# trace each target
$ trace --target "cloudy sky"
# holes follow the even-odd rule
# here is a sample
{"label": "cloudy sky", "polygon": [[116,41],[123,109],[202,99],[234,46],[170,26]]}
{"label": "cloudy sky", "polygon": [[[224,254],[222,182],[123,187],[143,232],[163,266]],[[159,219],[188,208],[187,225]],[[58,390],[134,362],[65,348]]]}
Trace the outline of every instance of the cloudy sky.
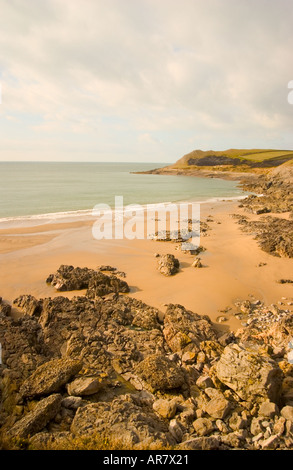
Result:
{"label": "cloudy sky", "polygon": [[293,149],[293,105],[288,102],[288,83],[293,80],[293,0],[9,0],[0,0],[0,83],[2,91],[2,102],[0,106],[0,160],[111,161],[173,162],[193,149],[262,148]]}

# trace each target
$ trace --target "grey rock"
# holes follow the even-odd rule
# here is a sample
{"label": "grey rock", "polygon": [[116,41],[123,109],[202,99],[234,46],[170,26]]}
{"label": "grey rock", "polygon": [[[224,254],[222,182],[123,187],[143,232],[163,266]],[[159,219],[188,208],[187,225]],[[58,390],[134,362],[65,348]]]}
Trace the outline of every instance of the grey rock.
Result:
{"label": "grey rock", "polygon": [[79,372],[82,367],[81,361],[65,358],[60,359],[55,359],[47,362],[38,367],[32,375],[26,379],[20,388],[20,394],[26,398],[35,397],[52,394],[52,393],[57,392],[75,375]]}
{"label": "grey rock", "polygon": [[54,394],[41,400],[36,406],[33,411],[30,412],[26,415],[20,420],[10,429],[9,434],[12,437],[22,438],[24,439],[35,434],[40,431],[46,426],[49,421],[53,419],[60,409],[61,405],[62,396],[59,394]]}
{"label": "grey rock", "polygon": [[293,406],[287,405],[281,409],[281,416],[282,416],[287,420],[289,420],[293,422]]}
{"label": "grey rock", "polygon": [[96,393],[108,385],[108,381],[103,378],[94,376],[86,377],[88,376],[82,376],[78,377],[71,382],[67,384],[67,391],[69,395],[76,396],[87,396],[92,395]]}
{"label": "grey rock", "polygon": [[242,400],[248,401],[252,399],[256,400],[261,399],[268,399],[276,404],[280,397],[281,386],[283,374],[276,362],[269,357],[262,356],[253,350],[247,350],[231,345],[227,345],[224,351],[216,365],[216,373],[219,380],[224,384],[236,392]]}
{"label": "grey rock", "polygon": [[279,413],[279,409],[277,405],[275,403],[267,401],[266,401],[262,403],[261,404],[259,408],[259,415],[265,417],[272,418]]}
{"label": "grey rock", "polygon": [[182,387],[185,382],[185,378],[183,370],[165,356],[156,354],[149,356],[138,364],[135,371],[137,375],[141,378],[151,392],[175,389]]}
{"label": "grey rock", "polygon": [[154,411],[164,418],[170,419],[174,417],[176,413],[177,409],[177,404],[175,400],[158,399],[160,400],[156,400],[153,404],[153,407]]}
{"label": "grey rock", "polygon": [[212,433],[214,429],[214,427],[213,423],[210,419],[206,418],[202,417],[204,418],[199,418],[193,422],[193,426],[195,431],[198,436],[204,436]]}
{"label": "grey rock", "polygon": [[190,439],[181,443],[178,447],[178,449],[183,450],[218,450],[220,446],[221,443],[218,438],[214,437],[204,436],[205,437],[200,437],[192,439]]}

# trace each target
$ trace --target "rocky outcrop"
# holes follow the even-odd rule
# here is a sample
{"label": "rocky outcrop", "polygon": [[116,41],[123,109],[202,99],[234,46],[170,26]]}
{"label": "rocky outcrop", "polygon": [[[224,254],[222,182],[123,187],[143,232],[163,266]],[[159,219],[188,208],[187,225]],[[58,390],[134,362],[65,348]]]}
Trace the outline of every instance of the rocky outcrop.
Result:
{"label": "rocky outcrop", "polygon": [[293,258],[293,248],[292,244],[293,236],[293,220],[290,220],[277,217],[267,216],[263,216],[258,220],[250,220],[244,216],[236,216],[238,222],[246,233],[254,233],[260,247],[264,251],[272,255],[280,257]]}
{"label": "rocky outcrop", "polygon": [[25,314],[31,316],[39,316],[41,312],[42,308],[42,301],[36,299],[34,296],[30,295],[22,295],[18,297],[18,298],[14,300],[13,304]]}
{"label": "rocky outcrop", "polygon": [[87,289],[87,297],[94,298],[97,296],[102,296],[111,293],[121,292],[126,293],[130,291],[128,284],[114,275],[107,275],[101,272],[101,270],[96,271],[85,267],[85,268],[74,267],[70,265],[61,265],[55,273],[49,275],[46,282],[54,287],[59,291],[70,291]]}
{"label": "rocky outcrop", "polygon": [[[242,179],[241,184],[244,189],[253,193],[241,201],[240,207],[244,209],[248,214],[252,214],[252,217],[241,215],[234,215],[243,230],[249,233],[253,233],[261,249],[275,256],[293,258],[292,242],[293,236],[293,223],[292,219],[293,209],[292,178],[293,170],[293,164],[291,160],[264,175],[260,175],[256,178]],[[273,215],[262,215],[271,213]]]}
{"label": "rocky outcrop", "polygon": [[238,307],[247,320],[244,327],[234,334],[217,332],[208,317],[199,315],[177,304],[169,304],[164,313],[129,296],[114,293],[107,296],[90,298],[86,295],[71,298],[61,297],[38,299],[28,296],[20,296],[16,302],[25,314],[15,321],[8,312],[0,317],[0,338],[3,354],[0,367],[1,406],[0,410],[1,442],[3,448],[17,448],[19,442],[31,449],[53,448],[60,449],[68,448],[76,442],[93,442],[94,448],[103,448],[104,438],[116,448],[163,448],[167,446],[180,449],[282,449],[293,448],[293,366],[288,360],[289,351],[288,338],[293,337],[292,315],[278,308],[274,314],[279,320],[274,323],[261,321],[261,316],[266,307],[259,302],[243,300]]}

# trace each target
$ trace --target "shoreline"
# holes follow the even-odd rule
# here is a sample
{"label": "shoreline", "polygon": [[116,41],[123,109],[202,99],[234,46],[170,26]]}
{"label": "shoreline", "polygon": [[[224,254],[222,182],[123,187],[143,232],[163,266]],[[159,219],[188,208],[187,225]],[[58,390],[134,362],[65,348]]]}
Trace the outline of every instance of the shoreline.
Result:
{"label": "shoreline", "polygon": [[[19,295],[28,294],[33,295],[37,298],[64,296],[70,297],[83,295],[83,291],[58,292],[45,282],[48,275],[56,270],[63,264],[96,269],[100,265],[105,264],[113,266],[126,273],[126,280],[130,287],[130,291],[128,295],[164,312],[167,304],[171,303],[183,305],[187,309],[200,315],[208,315],[219,329],[235,331],[241,327],[241,321],[234,316],[238,309],[233,307],[236,302],[245,300],[250,296],[267,304],[278,303],[284,297],[293,297],[292,287],[278,284],[276,279],[290,277],[290,259],[276,258],[261,250],[251,234],[244,233],[230,215],[234,213],[244,214],[236,200],[229,200],[201,204],[201,221],[207,223],[209,228],[205,236],[201,236],[200,244],[207,249],[199,255],[204,268],[196,269],[191,266],[195,255],[181,252],[175,242],[139,239],[129,240],[94,240],[92,233],[94,218],[66,223],[62,222],[25,227],[0,229],[0,262],[3,267],[0,274],[1,292],[2,299],[11,304]],[[167,278],[157,271],[155,253],[163,254],[170,253],[179,259],[180,271],[175,275]],[[220,323],[217,318],[225,316],[226,320]],[[15,315],[22,314],[14,309]]]}
{"label": "shoreline", "polygon": [[[40,227],[40,231],[44,231],[44,227],[50,228],[57,223],[59,225],[72,223],[81,224],[79,223],[95,220],[95,215],[93,215],[95,208],[94,209],[50,213],[5,217],[0,218],[0,231],[3,232],[6,230],[17,229],[25,230],[31,228]],[[133,204],[143,210],[151,209],[164,205],[172,204],[176,205],[181,204],[210,204],[219,202],[245,199],[249,193],[246,190],[243,195],[223,196],[212,196],[206,199],[201,200],[197,199],[186,199],[178,201],[167,201],[154,203],[140,204]],[[123,211],[131,210],[132,204],[124,206]],[[113,206],[109,206],[109,212],[121,208]]]}
{"label": "shoreline", "polygon": [[267,173],[263,171],[257,172],[256,171],[252,172],[246,171],[247,172],[223,170],[211,169],[173,168],[169,166],[167,167],[157,168],[152,170],[148,170],[139,172],[133,172],[133,174],[144,174],[163,175],[186,176],[190,176],[206,178],[217,178],[225,180],[235,181],[239,181],[243,178],[249,178],[253,179],[257,178],[261,174]]}

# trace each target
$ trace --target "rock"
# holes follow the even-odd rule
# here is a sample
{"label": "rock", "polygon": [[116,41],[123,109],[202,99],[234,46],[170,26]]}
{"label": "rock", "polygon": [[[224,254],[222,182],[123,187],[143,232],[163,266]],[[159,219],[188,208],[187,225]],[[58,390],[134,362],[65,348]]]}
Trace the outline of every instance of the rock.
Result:
{"label": "rock", "polygon": [[[247,307],[247,325],[234,333],[222,334],[216,330],[209,318],[190,311],[178,304],[168,304],[164,313],[129,296],[121,295],[116,290],[101,297],[103,283],[91,286],[103,272],[97,271],[72,274],[69,268],[67,280],[71,282],[89,274],[87,290],[82,295],[37,299],[31,296],[20,296],[16,302],[26,315],[16,319],[9,315],[0,314],[0,338],[3,362],[0,366],[0,426],[6,437],[16,425],[34,449],[50,447],[64,449],[73,442],[94,444],[96,438],[106,439],[116,447],[128,445],[134,449],[155,449],[170,445],[180,449],[281,449],[293,447],[293,414],[292,409],[293,364],[288,363],[289,340],[293,337],[293,316],[284,310],[280,302],[267,306],[251,296],[248,302],[241,301],[234,305]],[[62,404],[51,412],[44,400],[59,392]],[[37,426],[31,425],[39,405],[47,410]],[[113,284],[107,280],[104,285],[113,288]],[[279,414],[278,405],[284,406]],[[0,313],[4,304],[0,300]],[[227,306],[223,313],[231,309]]]}
{"label": "rock", "polygon": [[[290,377],[285,377],[285,378],[282,383],[281,396],[282,394],[282,401],[283,405],[292,405],[293,401],[293,377],[292,377],[288,376]],[[289,353],[288,356],[288,361],[289,359]],[[292,355],[292,349],[290,352],[291,352]]]}
{"label": "rock", "polygon": [[202,266],[201,259],[199,258],[195,258],[195,259],[192,264],[191,266],[195,268],[201,268]]}
{"label": "rock", "polygon": [[192,403],[187,403],[183,410],[179,415],[180,422],[186,427],[188,428],[197,417],[203,417],[201,416],[197,416],[196,412],[197,412],[196,406]]}
{"label": "rock", "polygon": [[56,273],[49,275],[46,282],[54,287],[59,291],[67,291],[87,289],[87,298],[93,298],[113,293],[121,292],[128,293],[130,289],[127,283],[114,275],[107,275],[99,271],[87,268],[74,267],[70,265],[61,265]]}
{"label": "rock", "polygon": [[251,422],[250,429],[251,434],[255,435],[254,436],[258,435],[264,431],[264,427],[262,426],[263,418],[259,417],[253,417]]}
{"label": "rock", "polygon": [[281,409],[281,416],[285,418],[287,420],[289,420],[293,422],[293,406],[287,405]]}
{"label": "rock", "polygon": [[168,433],[168,427],[165,422],[156,415],[151,408],[145,405],[143,406],[139,399],[134,396],[126,395],[115,399],[110,402],[102,402],[90,403],[84,406],[79,407],[71,425],[71,432],[77,436],[89,436],[93,434],[103,435],[104,432],[116,439],[119,445],[119,438],[123,444],[133,447],[138,443],[148,445],[156,443],[161,445],[174,444],[175,442]]}
{"label": "rock", "polygon": [[182,362],[188,365],[193,364],[195,361],[196,357],[196,353],[193,351],[186,351],[182,356]]}
{"label": "rock", "polygon": [[29,439],[29,448],[33,450],[44,450],[57,448],[55,449],[59,450],[63,450],[68,449],[68,446],[70,446],[70,441],[72,437],[69,431],[54,432],[42,431],[44,432],[39,432]]}
{"label": "rock", "polygon": [[154,411],[164,418],[171,419],[175,416],[177,409],[177,405],[176,401],[172,400],[168,400],[160,399],[158,400],[157,400],[153,403],[153,407]]}
{"label": "rock", "polygon": [[278,406],[274,403],[268,401],[264,401],[266,402],[261,403],[259,410],[259,415],[264,417],[271,418],[272,418],[279,413],[279,411]]}
{"label": "rock", "polygon": [[236,432],[231,432],[227,434],[221,436],[221,442],[229,447],[236,449],[240,449],[242,446],[243,440],[240,435]]}
{"label": "rock", "polygon": [[196,384],[197,386],[202,389],[209,388],[214,386],[212,379],[207,375],[202,375],[197,379]]}
{"label": "rock", "polygon": [[236,340],[235,336],[233,332],[229,332],[225,333],[218,338],[218,342],[224,347],[231,343],[234,343]]}
{"label": "rock", "polygon": [[22,295],[13,301],[14,305],[23,311],[24,314],[39,317],[42,309],[42,301],[36,299],[34,296],[30,295]]}
{"label": "rock", "polygon": [[71,265],[61,265],[57,271],[53,274],[49,275],[46,281],[47,283],[52,285],[56,290],[61,291],[66,291],[86,289],[88,286],[89,282],[97,273],[96,271],[88,268],[75,268]]}
{"label": "rock", "polygon": [[115,267],[109,266],[111,265],[102,265],[97,268],[101,271],[113,272],[117,271],[117,268]]}
{"label": "rock", "polygon": [[293,229],[293,221],[277,217],[267,216],[255,221],[245,221],[244,230],[247,232],[254,233],[259,245],[262,250],[274,256],[289,258],[293,257],[292,239]]}
{"label": "rock", "polygon": [[169,424],[169,431],[170,433],[177,443],[180,443],[182,440],[184,432],[183,427],[179,421],[175,419],[172,419]]}
{"label": "rock", "polygon": [[68,394],[72,396],[85,396],[92,395],[96,393],[105,387],[109,382],[102,377],[92,376],[88,377],[86,376],[82,376],[76,378],[66,386]]}
{"label": "rock", "polygon": [[216,374],[218,379],[224,384],[236,392],[241,399],[246,401],[251,399],[258,400],[268,399],[276,404],[280,397],[281,384],[283,376],[282,372],[275,361],[268,357],[262,356],[253,351],[246,350],[235,346],[227,345],[224,351],[216,365]]}
{"label": "rock", "polygon": [[199,418],[193,422],[193,426],[197,435],[200,436],[204,436],[212,433],[214,429],[214,427],[213,423],[210,419],[206,418]]}
{"label": "rock", "polygon": [[88,287],[86,292],[86,296],[91,299],[91,298],[95,299],[95,298],[107,295],[113,293],[129,293],[130,289],[126,281],[124,281],[113,275],[109,276],[100,272],[91,278],[88,284]]}
{"label": "rock", "polygon": [[222,316],[217,317],[216,320],[218,323],[223,323],[227,321],[228,319],[227,317],[220,315]]}
{"label": "rock", "polygon": [[229,429],[225,422],[219,419],[217,419],[215,423],[220,432],[224,434],[228,434],[229,433]]}
{"label": "rock", "polygon": [[269,437],[261,442],[261,448],[265,450],[274,450],[278,447],[279,441],[279,436],[277,435],[272,435]]}
{"label": "rock", "polygon": [[[9,372],[13,375],[12,379],[18,390],[21,382],[36,369],[39,365],[48,360],[49,356],[48,351],[44,342],[44,337],[42,329],[35,318],[26,315],[14,320],[11,316],[3,316],[0,316],[0,341],[2,348],[2,365],[0,365],[0,375],[2,367],[7,367]],[[1,414],[1,405],[0,412]]]}
{"label": "rock", "polygon": [[82,398],[80,397],[74,396],[70,396],[62,399],[61,405],[66,408],[73,409],[75,410],[76,409],[80,406],[82,405]]}
{"label": "rock", "polygon": [[180,267],[179,260],[172,254],[164,254],[166,255],[161,255],[158,259],[158,271],[166,276],[171,276],[175,274],[179,271],[179,265]]}
{"label": "rock", "polygon": [[40,431],[46,426],[49,421],[53,419],[60,409],[61,403],[62,398],[60,394],[54,394],[41,400],[32,411],[27,414],[12,427],[9,432],[9,436],[13,437],[17,437],[19,439],[24,439],[35,434]]}
{"label": "rock", "polygon": [[240,309],[242,313],[246,314],[250,313],[251,308],[252,306],[251,307],[251,302],[248,300],[245,301],[240,304]]}
{"label": "rock", "polygon": [[[224,396],[221,392],[215,389],[214,388],[215,393],[212,398],[212,399],[207,402],[204,406],[204,411],[208,414],[213,418],[218,419],[224,419],[230,411],[231,409],[231,404]],[[213,390],[214,389],[206,388],[205,392]]]}
{"label": "rock", "polygon": [[220,441],[215,437],[208,437],[203,436],[205,437],[200,437],[192,439],[190,439],[181,443],[178,447],[178,449],[183,450],[218,450],[220,446]]}
{"label": "rock", "polygon": [[164,317],[163,334],[166,341],[173,353],[181,352],[182,356],[186,351],[198,353],[200,349],[200,345],[202,341],[216,339],[216,335],[211,323],[206,318],[187,310],[182,306],[178,304],[169,304],[166,310]]}
{"label": "rock", "polygon": [[277,419],[276,419],[274,424],[273,427],[273,434],[278,434],[276,435],[281,436],[284,432],[285,431],[286,419],[282,416]]}
{"label": "rock", "polygon": [[3,301],[1,296],[0,299],[0,316],[10,316],[11,312],[11,306],[8,304],[4,302]]}
{"label": "rock", "polygon": [[31,398],[45,395],[49,395],[60,390],[69,380],[81,370],[82,364],[80,361],[66,358],[55,359],[45,363],[38,367],[36,371],[29,377],[25,380],[20,389],[20,394],[25,398]]}
{"label": "rock", "polygon": [[166,357],[162,355],[155,355],[157,354],[149,356],[137,365],[135,372],[142,381],[146,383],[146,385],[152,393],[158,391],[170,390],[179,388],[183,386],[185,382],[185,377],[182,369]]}
{"label": "rock", "polygon": [[234,412],[230,418],[229,420],[229,424],[230,428],[234,431],[237,431],[241,429],[245,429],[247,425],[247,420],[242,418],[242,416],[238,414],[240,413]]}

